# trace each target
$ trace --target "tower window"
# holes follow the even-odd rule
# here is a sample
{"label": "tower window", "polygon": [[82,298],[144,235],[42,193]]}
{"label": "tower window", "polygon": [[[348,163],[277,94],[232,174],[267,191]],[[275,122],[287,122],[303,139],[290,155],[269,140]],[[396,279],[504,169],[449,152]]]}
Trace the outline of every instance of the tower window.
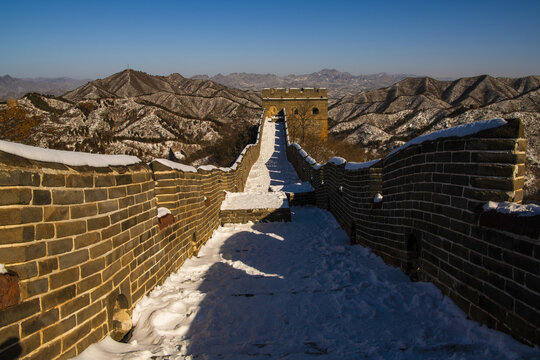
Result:
{"label": "tower window", "polygon": [[312,112],[314,115],[319,114],[319,109],[315,107],[316,108],[313,108]]}

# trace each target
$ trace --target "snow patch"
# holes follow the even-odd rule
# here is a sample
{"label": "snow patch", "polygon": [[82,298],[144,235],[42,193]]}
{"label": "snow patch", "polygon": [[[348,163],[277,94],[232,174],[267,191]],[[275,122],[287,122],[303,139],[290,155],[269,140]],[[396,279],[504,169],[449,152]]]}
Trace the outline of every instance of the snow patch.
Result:
{"label": "snow patch", "polygon": [[490,201],[484,205],[483,208],[484,211],[495,211],[499,213],[510,214],[521,216],[536,216],[540,215],[540,206],[535,204],[520,204],[509,202],[498,202]]}
{"label": "snow patch", "polygon": [[257,209],[267,209],[288,208],[289,206],[285,192],[248,193],[236,193],[226,192],[226,196],[221,205],[221,210]]}
{"label": "snow patch", "polygon": [[348,170],[352,171],[362,169],[368,168],[374,165],[380,161],[380,159],[376,159],[370,161],[361,163],[353,162],[349,162],[345,165],[345,169]]}
{"label": "snow patch", "polygon": [[196,168],[198,169],[206,171],[210,171],[216,169],[217,169],[217,167],[213,165],[203,165]]}
{"label": "snow patch", "polygon": [[316,160],[309,156],[308,155],[305,159],[305,160],[309,165],[313,165],[316,164]]}
{"label": "snow patch", "polygon": [[114,155],[96,154],[61,150],[57,150],[42,148],[16,143],[0,140],[0,151],[2,151],[28,159],[46,162],[60,163],[70,166],[87,166],[96,167],[119,166],[125,166],[135,164],[142,161],[135,156],[121,155]]}
{"label": "snow patch", "polygon": [[192,172],[196,173],[198,171],[195,167],[175,162],[165,159],[156,159],[152,161],[155,161],[161,163],[161,164],[176,170],[178,170],[186,172]]}
{"label": "snow patch", "polygon": [[163,207],[159,207],[158,209],[157,207],[157,217],[160,218],[161,218],[169,214],[173,215],[172,214],[171,211],[167,208]]}
{"label": "snow patch", "polygon": [[329,162],[326,163],[330,163],[336,165],[342,165],[346,163],[347,162],[346,159],[345,159],[341,157],[334,157],[327,161]]}
{"label": "snow patch", "polygon": [[504,125],[508,122],[502,119],[498,118],[496,119],[478,121],[446,129],[440,130],[414,138],[403,145],[395,149],[388,154],[387,158],[400,151],[412,145],[420,144],[426,141],[432,141],[440,138],[457,137],[462,137],[474,134],[487,129],[496,128]]}
{"label": "snow patch", "polygon": [[270,190],[273,192],[297,193],[300,193],[311,192],[315,190],[309,182],[296,182],[298,183],[293,183],[281,185],[274,185],[270,186]]}

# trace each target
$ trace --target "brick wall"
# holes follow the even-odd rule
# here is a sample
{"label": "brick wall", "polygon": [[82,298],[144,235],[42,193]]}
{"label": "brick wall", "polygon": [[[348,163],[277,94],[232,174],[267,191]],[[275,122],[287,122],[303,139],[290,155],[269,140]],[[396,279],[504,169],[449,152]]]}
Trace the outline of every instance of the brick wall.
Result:
{"label": "brick wall", "polygon": [[[442,138],[410,146],[377,162],[364,166],[346,163],[344,159],[334,159],[323,165],[316,164],[294,143],[287,147],[287,156],[303,180],[310,181],[316,190],[317,205],[331,211],[353,241],[369,247],[389,264],[400,267],[413,278],[433,282],[473,319],[505,332],[526,343],[540,345],[540,216],[523,217],[484,211],[482,207],[489,201],[522,202],[526,144],[520,120],[509,119],[506,125],[463,137]],[[383,203],[376,203],[372,200],[377,193],[383,194]]]}
{"label": "brick wall", "polygon": [[[138,300],[182,265],[185,259],[193,255],[219,225],[219,210],[224,190],[241,192],[251,167],[258,157],[260,142],[247,147],[232,168],[202,167],[198,169],[178,170],[157,161],[126,166],[92,167],[76,167],[36,161],[0,152],[0,264],[4,264],[10,274],[0,274],[0,283],[15,284],[6,302],[0,300],[0,358],[50,359],[73,357],[108,334],[124,334],[116,328],[123,315],[129,315]],[[167,207],[174,215],[174,222],[161,230],[158,225],[157,207]]]}

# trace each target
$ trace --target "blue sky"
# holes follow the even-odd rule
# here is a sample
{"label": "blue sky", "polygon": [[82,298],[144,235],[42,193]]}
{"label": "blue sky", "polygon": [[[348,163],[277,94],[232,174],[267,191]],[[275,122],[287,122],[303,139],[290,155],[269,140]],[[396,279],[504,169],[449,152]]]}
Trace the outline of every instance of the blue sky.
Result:
{"label": "blue sky", "polygon": [[177,72],[185,76],[238,72],[275,73],[280,75],[310,73],[326,68],[333,68],[354,74],[403,73],[441,77],[458,77],[485,74],[514,77],[540,73],[540,0],[479,1],[413,1],[294,1],[207,1],[203,0],[181,1],[39,1],[27,0],[2,3],[2,20],[0,24],[0,75],[9,74],[16,77],[50,77],[101,78],[129,67],[159,76]]}

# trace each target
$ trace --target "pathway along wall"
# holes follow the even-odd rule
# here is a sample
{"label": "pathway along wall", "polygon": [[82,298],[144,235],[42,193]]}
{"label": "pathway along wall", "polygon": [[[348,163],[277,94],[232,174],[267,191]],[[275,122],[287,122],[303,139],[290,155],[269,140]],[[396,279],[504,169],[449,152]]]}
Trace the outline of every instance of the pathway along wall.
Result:
{"label": "pathway along wall", "polygon": [[[241,191],[251,167],[258,157],[261,143],[257,140],[256,145],[248,145],[232,168],[201,167],[197,169],[162,160],[125,166],[91,167],[78,167],[49,162],[34,161],[0,151],[0,264],[4,264],[9,273],[0,275],[0,358],[48,359],[73,357],[108,334],[123,334],[129,327],[131,311],[139,299],[180,267],[186,259],[194,254],[219,225],[219,209],[225,191]],[[171,225],[157,222],[157,207],[168,207],[174,218]]]}
{"label": "pathway along wall", "polygon": [[[400,267],[413,278],[433,282],[473,319],[510,334],[524,343],[540,345],[540,216],[521,217],[483,210],[483,205],[490,201],[505,201],[522,202],[523,192],[526,142],[520,120],[510,119],[505,125],[462,137],[447,137],[410,146],[381,160],[363,164],[346,163],[344,159],[334,158],[324,165],[317,164],[296,144],[288,144],[287,151],[288,158],[304,181],[310,181],[316,190],[317,205],[330,211],[350,236],[353,243],[359,243],[369,247],[389,264]],[[382,203],[373,202],[377,192],[383,195]]]}

